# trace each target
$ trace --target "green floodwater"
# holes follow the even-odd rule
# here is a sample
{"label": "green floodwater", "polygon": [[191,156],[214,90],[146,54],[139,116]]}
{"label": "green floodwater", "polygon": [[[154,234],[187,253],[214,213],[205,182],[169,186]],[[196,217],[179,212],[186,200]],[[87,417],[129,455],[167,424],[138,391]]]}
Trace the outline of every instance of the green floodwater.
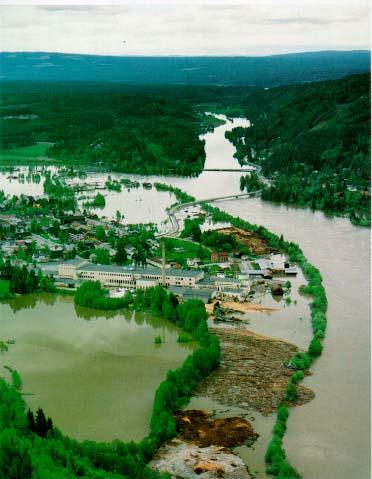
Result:
{"label": "green floodwater", "polygon": [[[128,311],[114,312],[97,312],[74,306],[73,297],[48,294],[30,294],[0,304],[0,337],[4,340],[15,340],[15,344],[10,344],[7,352],[0,354],[0,365],[17,369],[23,380],[23,390],[27,404],[34,410],[41,406],[45,412],[63,432],[77,439],[87,439],[108,441],[117,438],[125,440],[142,438],[148,433],[154,392],[168,370],[179,366],[195,345],[177,343],[179,329],[171,323],[148,313]],[[164,339],[161,345],[154,345],[154,338],[159,335]]]}

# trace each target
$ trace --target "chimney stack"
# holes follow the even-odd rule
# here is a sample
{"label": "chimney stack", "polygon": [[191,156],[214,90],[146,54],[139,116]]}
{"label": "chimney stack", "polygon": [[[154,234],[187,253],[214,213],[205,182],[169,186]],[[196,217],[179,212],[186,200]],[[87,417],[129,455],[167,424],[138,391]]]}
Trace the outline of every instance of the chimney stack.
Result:
{"label": "chimney stack", "polygon": [[164,288],[165,286],[165,252],[165,244],[163,240],[162,245],[162,284]]}

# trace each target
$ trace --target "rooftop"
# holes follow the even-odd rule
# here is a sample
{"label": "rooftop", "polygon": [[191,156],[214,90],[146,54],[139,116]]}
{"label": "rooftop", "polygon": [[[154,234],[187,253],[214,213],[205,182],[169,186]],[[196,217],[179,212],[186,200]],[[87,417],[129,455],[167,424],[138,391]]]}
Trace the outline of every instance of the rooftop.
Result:
{"label": "rooftop", "polygon": [[208,298],[213,294],[213,291],[211,290],[202,289],[177,286],[172,286],[168,288],[169,293],[170,292],[176,294],[188,296],[188,295],[192,296],[196,296]]}
{"label": "rooftop", "polygon": [[[79,271],[94,271],[114,273],[126,273],[130,274],[153,275],[161,275],[162,273],[160,268],[152,267],[134,268],[126,267],[115,265],[100,265],[92,263],[87,263],[78,268]],[[196,270],[192,270],[174,269],[167,268],[165,271],[166,276],[189,277],[195,277],[201,274],[201,272]]]}
{"label": "rooftop", "polygon": [[65,261],[61,263],[62,267],[64,265],[76,265],[76,266],[85,261],[87,261],[87,260],[81,257],[75,257],[75,258],[68,260]]}
{"label": "rooftop", "polygon": [[223,278],[216,277],[215,279],[214,277],[214,282],[217,283],[239,283],[239,280],[235,278],[229,278],[231,277]]}
{"label": "rooftop", "polygon": [[239,292],[239,294],[243,292],[243,290],[239,288],[227,288],[223,291],[226,293],[234,293],[238,294]]}

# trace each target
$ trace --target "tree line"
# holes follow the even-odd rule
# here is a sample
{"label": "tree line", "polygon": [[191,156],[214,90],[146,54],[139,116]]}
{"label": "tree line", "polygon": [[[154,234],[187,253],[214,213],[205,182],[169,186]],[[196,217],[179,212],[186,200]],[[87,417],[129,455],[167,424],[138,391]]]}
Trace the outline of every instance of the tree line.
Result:
{"label": "tree line", "polygon": [[139,88],[133,89],[118,85],[114,88],[91,84],[85,88],[80,84],[72,88],[68,85],[49,83],[40,88],[36,85],[26,84],[22,85],[6,84],[2,90],[2,105],[27,105],[26,109],[35,115],[34,119],[26,121],[17,120],[3,121],[0,133],[0,145],[3,150],[21,146],[32,145],[39,141],[52,142],[47,154],[52,158],[61,160],[65,163],[92,164],[108,167],[112,171],[147,174],[173,174],[189,176],[202,172],[205,158],[204,141],[199,138],[201,127],[198,115],[190,103],[182,98],[177,91],[160,88]]}
{"label": "tree line", "polygon": [[189,355],[180,367],[167,373],[166,379],[160,384],[155,394],[149,436],[138,442],[131,441],[126,443],[117,440],[110,443],[101,443],[93,441],[78,442],[63,435],[41,411],[36,412],[36,418],[28,412],[21,391],[20,377],[15,376],[10,384],[0,377],[0,471],[5,471],[4,479],[27,479],[39,477],[60,477],[98,479],[165,479],[167,475],[150,469],[147,464],[162,442],[174,436],[176,432],[176,426],[172,412],[186,403],[200,379],[219,365],[220,351],[218,338],[208,331],[206,310],[203,303],[195,299],[179,304],[175,296],[167,293],[165,289],[159,286],[143,291],[139,291],[133,303],[135,309],[148,310],[155,314],[162,315],[177,325],[199,342],[199,348]]}
{"label": "tree line", "polygon": [[301,479],[300,473],[293,468],[286,456],[285,450],[283,446],[283,439],[289,414],[289,406],[295,405],[298,397],[297,386],[304,377],[303,371],[309,369],[313,363],[322,353],[323,345],[327,324],[327,308],[328,304],[325,289],[322,283],[322,277],[318,269],[308,262],[299,246],[292,242],[285,241],[282,236],[278,236],[262,226],[258,226],[224,212],[207,204],[203,204],[203,209],[211,214],[214,222],[223,221],[230,222],[234,227],[253,232],[265,238],[272,247],[285,253],[290,261],[300,265],[308,284],[301,290],[313,299],[310,305],[311,313],[311,322],[313,335],[306,352],[297,352],[287,361],[287,366],[294,371],[288,383],[281,402],[277,409],[277,418],[272,432],[272,436],[265,455],[266,471],[278,479]]}
{"label": "tree line", "polygon": [[[0,465],[7,468],[8,479],[38,477],[69,474],[71,478],[78,477],[118,479],[129,478],[157,479],[165,476],[148,468],[147,463],[156,451],[161,442],[172,437],[176,431],[172,412],[185,404],[199,380],[220,364],[220,350],[218,338],[209,332],[204,304],[196,299],[179,304],[176,297],[160,286],[139,291],[131,304],[135,310],[148,310],[155,314],[162,315],[199,341],[200,347],[187,358],[181,367],[169,372],[155,393],[149,436],[138,443],[115,441],[109,444],[90,441],[78,442],[64,436],[54,426],[52,438],[48,433],[44,438],[31,432],[28,426],[26,409],[23,397],[20,393],[21,381],[14,375],[12,385],[0,378],[0,417],[5,419],[0,422]],[[312,296],[311,317],[313,336],[306,352],[296,353],[290,358],[288,365],[293,371],[277,411],[277,417],[265,457],[267,472],[280,479],[299,478],[300,474],[291,466],[284,449],[283,442],[290,406],[297,402],[297,386],[303,379],[304,373],[322,352],[322,345],[327,323],[327,300],[320,272],[308,262],[298,245],[288,242],[261,226],[254,225],[207,205],[203,205],[204,209],[211,214],[214,221],[228,221],[235,227],[255,232],[267,240],[271,246],[286,253],[289,260],[299,264],[308,282],[303,291]]]}
{"label": "tree line", "polygon": [[241,102],[253,124],[248,128],[236,128],[226,133],[226,137],[237,147],[236,156],[240,163],[253,162],[261,166],[263,174],[272,179],[271,186],[263,187],[262,198],[267,200],[288,203],[322,210],[331,214],[348,216],[355,224],[370,225],[370,74],[361,74],[338,80],[260,90],[248,96]]}
{"label": "tree line", "polygon": [[55,291],[53,280],[44,275],[39,269],[36,273],[33,269],[29,269],[25,266],[20,267],[12,264],[8,259],[7,261],[0,263],[0,276],[5,279],[9,279],[9,293],[11,294],[15,293],[24,294],[36,291],[42,291],[51,292]]}

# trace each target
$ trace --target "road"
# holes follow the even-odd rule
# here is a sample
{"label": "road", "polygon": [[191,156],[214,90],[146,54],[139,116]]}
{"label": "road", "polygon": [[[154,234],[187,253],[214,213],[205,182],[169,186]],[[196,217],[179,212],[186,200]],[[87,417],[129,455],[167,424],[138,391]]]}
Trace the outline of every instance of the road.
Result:
{"label": "road", "polygon": [[157,238],[166,237],[172,237],[177,235],[179,231],[179,223],[175,215],[178,211],[187,207],[194,206],[203,203],[211,203],[224,200],[232,200],[236,199],[256,197],[260,195],[261,191],[257,189],[257,191],[232,195],[202,199],[189,202],[183,203],[176,205],[168,210],[168,215],[171,225],[171,229],[168,231],[157,235]]}

